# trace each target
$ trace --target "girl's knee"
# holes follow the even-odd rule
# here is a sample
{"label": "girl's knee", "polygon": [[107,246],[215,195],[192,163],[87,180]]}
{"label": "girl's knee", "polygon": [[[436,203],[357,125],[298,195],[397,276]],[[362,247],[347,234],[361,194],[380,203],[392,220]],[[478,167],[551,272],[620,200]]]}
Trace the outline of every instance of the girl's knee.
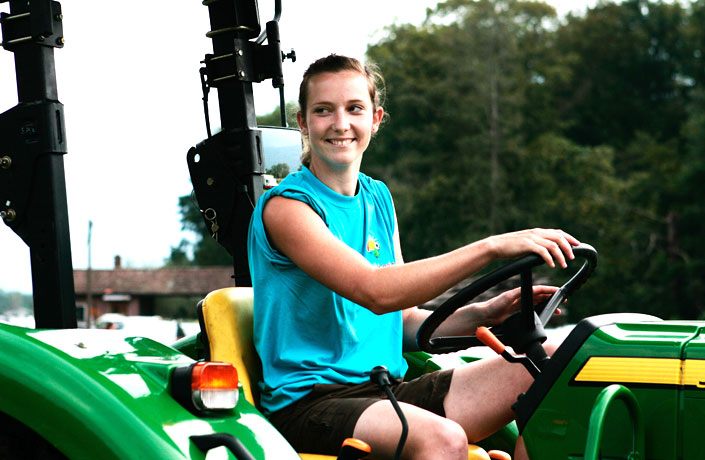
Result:
{"label": "girl's knee", "polygon": [[457,452],[463,459],[467,458],[468,442],[468,438],[466,433],[462,426],[451,420],[445,418],[445,427],[444,431],[445,435],[443,438],[446,444],[451,448],[453,452]]}
{"label": "girl's knee", "polygon": [[430,430],[420,437],[422,445],[413,451],[408,458],[429,460],[427,459],[440,459],[447,460],[454,459],[463,460],[467,459],[468,445],[468,441],[467,436],[463,428],[457,423],[448,419],[439,419],[438,423],[434,423]]}

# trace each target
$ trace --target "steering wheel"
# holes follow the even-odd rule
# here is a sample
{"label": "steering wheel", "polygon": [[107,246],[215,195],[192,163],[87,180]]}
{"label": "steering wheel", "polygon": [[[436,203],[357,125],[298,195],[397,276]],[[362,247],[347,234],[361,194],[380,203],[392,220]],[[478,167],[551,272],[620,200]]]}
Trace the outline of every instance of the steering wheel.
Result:
{"label": "steering wheel", "polygon": [[477,280],[454,295],[440,306],[423,322],[417,333],[417,344],[421,350],[431,353],[446,353],[458,351],[471,347],[485,345],[474,335],[430,338],[440,324],[456,311],[477,296],[503,281],[520,274],[521,278],[521,310],[506,318],[500,325],[490,328],[496,337],[519,353],[527,352],[527,348],[531,348],[531,344],[542,343],[546,338],[543,328],[561,303],[581,286],[595,270],[597,263],[597,251],[589,244],[581,244],[572,248],[575,257],[573,261],[567,260],[569,265],[582,258],[584,263],[574,276],[556,291],[549,299],[534,306],[533,299],[532,269],[544,263],[543,259],[536,254],[527,255],[506,264]]}

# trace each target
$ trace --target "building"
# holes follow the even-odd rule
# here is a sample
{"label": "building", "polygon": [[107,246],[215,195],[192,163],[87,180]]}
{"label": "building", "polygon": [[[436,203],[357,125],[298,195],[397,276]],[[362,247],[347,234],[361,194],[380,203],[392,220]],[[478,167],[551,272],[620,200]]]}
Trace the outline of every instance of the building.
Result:
{"label": "building", "polygon": [[92,306],[92,319],[106,313],[118,313],[129,316],[140,315],[145,316],[158,315],[174,318],[195,318],[197,302],[210,292],[217,289],[233,285],[233,266],[199,267],[168,267],[156,269],[136,269],[122,268],[120,257],[116,255],[114,268],[110,270],[74,270],[74,280],[79,323],[88,321],[89,301]]}

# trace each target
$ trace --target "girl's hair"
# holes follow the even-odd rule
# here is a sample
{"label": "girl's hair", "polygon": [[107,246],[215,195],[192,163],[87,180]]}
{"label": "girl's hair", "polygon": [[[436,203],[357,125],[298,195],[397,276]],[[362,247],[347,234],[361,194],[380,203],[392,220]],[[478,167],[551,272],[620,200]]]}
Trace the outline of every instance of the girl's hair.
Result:
{"label": "girl's hair", "polygon": [[[303,79],[300,85],[299,98],[299,105],[302,116],[305,120],[306,114],[310,80],[315,76],[325,73],[334,73],[346,71],[352,71],[357,72],[366,77],[371,101],[375,110],[382,105],[385,91],[383,78],[378,68],[375,64],[369,62],[365,65],[355,58],[332,54],[319,59],[310,65],[303,75]],[[301,157],[301,163],[306,166],[310,166],[311,156],[311,150],[308,140],[304,135],[303,149]],[[385,112],[384,117],[388,115]]]}

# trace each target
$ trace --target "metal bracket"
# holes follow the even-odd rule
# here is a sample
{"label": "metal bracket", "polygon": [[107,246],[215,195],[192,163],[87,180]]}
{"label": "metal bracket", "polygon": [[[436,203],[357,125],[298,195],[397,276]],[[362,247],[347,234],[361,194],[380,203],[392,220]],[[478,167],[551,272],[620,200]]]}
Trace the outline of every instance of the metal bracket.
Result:
{"label": "metal bracket", "polygon": [[193,187],[202,216],[210,235],[234,257],[235,283],[238,287],[251,285],[247,263],[246,248],[241,242],[246,241],[249,222],[256,201],[263,192],[264,161],[262,151],[261,130],[239,130],[234,129],[218,133],[191,148],[186,156]]}
{"label": "metal bracket", "polygon": [[0,139],[4,139],[0,149],[0,211],[6,224],[16,229],[20,227],[26,214],[34,181],[34,169],[37,157],[46,154],[67,154],[63,118],[63,105],[57,101],[43,101],[41,102],[21,103],[0,115]]}
{"label": "metal bracket", "polygon": [[[188,152],[187,161],[195,194],[201,209],[211,210],[210,215],[202,210],[204,221],[212,237],[218,235],[217,239],[232,255],[233,249],[232,232],[234,211],[238,202],[252,210],[254,203],[263,190],[262,175],[264,171],[264,163],[261,144],[261,132],[257,130],[242,131],[230,130],[218,133],[200,143]],[[218,218],[217,227],[214,231],[214,215]]]}
{"label": "metal bracket", "polygon": [[2,46],[9,51],[15,51],[18,46],[28,43],[33,43],[48,47],[59,48],[64,47],[63,24],[63,17],[60,3],[55,1],[49,2],[38,2],[32,1],[23,8],[10,14],[0,12],[0,23],[2,27]]}
{"label": "metal bracket", "polygon": [[284,59],[291,59],[295,62],[296,56],[293,50],[289,53],[285,54],[280,50],[278,23],[272,20],[267,25],[267,45],[260,44],[241,38],[234,38],[234,53],[219,55],[207,55],[204,61],[206,67],[207,83],[209,87],[219,87],[222,82],[232,79],[236,79],[243,82],[258,83],[270,78],[274,87],[278,88],[283,85],[283,78],[282,63]]}

